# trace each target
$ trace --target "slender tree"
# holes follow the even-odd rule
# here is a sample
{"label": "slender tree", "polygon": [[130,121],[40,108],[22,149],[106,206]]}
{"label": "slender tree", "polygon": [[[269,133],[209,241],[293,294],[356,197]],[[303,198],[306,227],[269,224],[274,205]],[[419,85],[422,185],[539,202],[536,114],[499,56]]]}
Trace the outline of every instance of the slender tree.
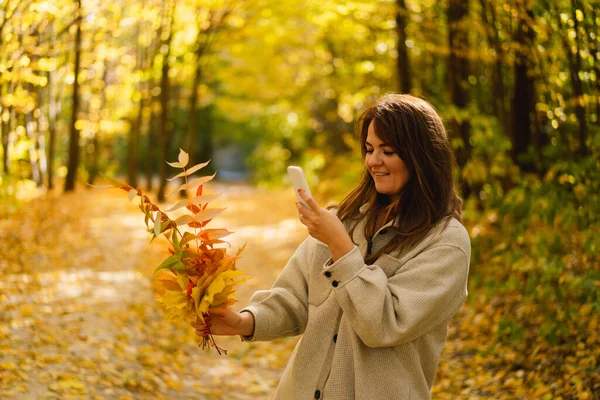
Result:
{"label": "slender tree", "polygon": [[408,22],[409,17],[408,10],[406,6],[405,0],[396,0],[396,27],[397,41],[396,46],[398,55],[396,62],[397,73],[399,81],[399,88],[402,93],[410,93],[412,86],[410,70],[410,62],[406,43],[407,39],[406,27]]}
{"label": "slender tree", "polygon": [[202,81],[203,69],[203,57],[209,53],[211,45],[214,41],[216,36],[224,29],[226,20],[233,10],[231,4],[227,4],[221,8],[214,10],[210,9],[206,18],[202,18],[205,14],[197,10],[196,28],[197,34],[193,50],[194,56],[194,75],[191,94],[189,101],[189,125],[186,140],[186,149],[190,152],[194,152],[197,137],[204,136],[202,142],[202,159],[208,159],[212,157],[212,139],[207,132],[202,133],[198,132],[198,105],[200,101],[198,91],[198,89]]}
{"label": "slender tree", "polygon": [[[448,8],[448,39],[449,47],[448,68],[449,92],[451,103],[455,106],[457,110],[465,110],[469,101],[468,92],[468,76],[469,72],[468,57],[468,37],[466,29],[468,17],[468,0],[450,0]],[[451,134],[458,136],[462,142],[462,146],[456,150],[458,167],[464,167],[468,160],[471,152],[470,135],[470,125],[469,121],[464,119],[454,118],[450,123]],[[462,182],[463,196],[468,197],[470,190],[465,182]]]}
{"label": "slender tree", "polygon": [[74,190],[79,163],[80,153],[79,145],[80,133],[76,126],[80,106],[79,87],[78,77],[81,65],[82,19],[81,0],[76,0],[77,8],[75,44],[74,77],[72,103],[72,112],[69,137],[69,149],[68,170],[64,188],[65,192]]}
{"label": "slender tree", "polygon": [[494,50],[495,58],[493,66],[492,89],[492,107],[505,134],[509,135],[511,130],[509,114],[507,109],[506,100],[506,88],[504,76],[504,69],[505,61],[504,52],[502,48],[502,39],[500,35],[500,28],[495,3],[484,0],[480,0],[481,14],[486,34],[490,47]]}
{"label": "slender tree", "polygon": [[[579,145],[578,152],[582,154],[587,154],[588,150],[586,142],[587,134],[586,113],[584,103],[584,95],[583,84],[579,75],[582,70],[582,65],[580,51],[580,42],[579,21],[576,15],[577,10],[582,10],[581,5],[578,0],[571,0],[571,19],[573,22],[573,30],[567,28],[568,33],[572,32],[574,34],[561,36],[565,53],[567,54],[568,66],[570,76],[572,93],[572,102],[574,105],[575,113],[578,123],[578,139]],[[573,42],[572,44],[568,41],[567,37],[572,37]],[[559,24],[561,22],[559,17]]]}
{"label": "slender tree", "polygon": [[526,157],[534,134],[534,103],[535,99],[532,61],[531,55],[534,36],[533,21],[534,15],[529,1],[524,1],[524,9],[517,14],[517,24],[514,36],[514,88],[512,102],[513,127],[511,138],[512,147],[511,154],[514,162],[525,171],[534,172],[535,167],[531,159]]}
{"label": "slender tree", "polygon": [[[160,160],[164,160],[168,159],[168,153],[171,143],[172,134],[169,130],[169,113],[170,91],[171,87],[169,75],[170,65],[170,58],[173,34],[173,29],[176,6],[176,1],[172,0],[170,7],[170,12],[167,13],[166,26],[166,31],[162,37],[161,46],[161,51],[163,54],[161,68],[161,89],[160,98],[161,110],[158,135],[159,141]],[[165,162],[160,162],[159,167],[159,175],[160,181],[157,198],[161,202],[165,200],[165,195],[167,171]]]}

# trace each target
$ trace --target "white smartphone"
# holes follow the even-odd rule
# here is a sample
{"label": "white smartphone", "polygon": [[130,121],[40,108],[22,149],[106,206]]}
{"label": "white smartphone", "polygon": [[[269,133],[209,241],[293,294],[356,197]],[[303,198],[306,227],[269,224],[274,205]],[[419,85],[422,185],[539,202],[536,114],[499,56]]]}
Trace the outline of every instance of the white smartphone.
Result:
{"label": "white smartphone", "polygon": [[297,166],[288,166],[287,169],[290,180],[295,190],[297,200],[310,209],[310,207],[300,196],[297,189],[301,189],[310,196],[312,196],[302,168]]}

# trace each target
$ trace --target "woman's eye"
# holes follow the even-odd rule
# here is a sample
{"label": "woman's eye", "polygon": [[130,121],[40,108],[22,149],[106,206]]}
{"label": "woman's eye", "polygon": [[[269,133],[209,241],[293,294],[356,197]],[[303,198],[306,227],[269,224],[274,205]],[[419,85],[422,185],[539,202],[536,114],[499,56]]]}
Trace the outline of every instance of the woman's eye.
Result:
{"label": "woman's eye", "polygon": [[367,154],[368,152],[369,154],[373,152],[373,149],[368,149],[368,148],[365,150]]}
{"label": "woman's eye", "polygon": [[396,153],[393,151],[384,151],[384,154],[387,155],[392,155]]}

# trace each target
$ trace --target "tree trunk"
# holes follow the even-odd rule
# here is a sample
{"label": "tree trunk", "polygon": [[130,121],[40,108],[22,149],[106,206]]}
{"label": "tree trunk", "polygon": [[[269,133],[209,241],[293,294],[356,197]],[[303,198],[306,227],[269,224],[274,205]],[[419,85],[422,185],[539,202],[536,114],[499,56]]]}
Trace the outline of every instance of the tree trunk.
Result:
{"label": "tree trunk", "polygon": [[186,146],[185,151],[191,154],[195,153],[196,136],[199,135],[198,128],[198,114],[197,109],[199,101],[198,88],[201,82],[202,70],[200,63],[201,61],[200,54],[197,53],[194,66],[195,70],[193,84],[189,104],[189,125],[187,135]]}
{"label": "tree trunk", "polygon": [[[351,132],[350,125],[340,118],[338,111],[339,107],[339,93],[335,90],[335,94],[330,98],[324,99],[323,103],[319,104],[319,108],[314,110],[314,114],[319,115],[318,119],[322,120],[323,130],[326,134],[327,142],[334,154],[342,154],[350,152],[352,150],[344,140],[343,135],[347,132]],[[338,74],[338,70],[335,64],[335,60],[337,55],[335,44],[332,40],[326,38],[324,41],[327,48],[331,55],[331,59],[330,63],[332,68],[331,78],[335,78]]]}
{"label": "tree trunk", "polygon": [[137,168],[139,160],[139,147],[141,127],[143,119],[144,103],[143,94],[139,101],[138,110],[136,118],[132,125],[131,129],[129,133],[128,142],[128,177],[127,182],[134,188],[138,186],[138,178]]}
{"label": "tree trunk", "polygon": [[[128,141],[128,183],[133,187],[138,187],[138,175],[139,149],[145,102],[146,92],[146,82],[142,81],[137,84],[135,89],[139,91],[140,95],[139,100],[138,111],[135,119],[132,124],[129,134]],[[146,68],[146,59],[147,55],[145,46],[141,46],[138,41],[137,49],[136,70],[142,70]],[[136,37],[139,37],[141,33],[140,22],[138,21]],[[142,2],[142,7],[144,7],[144,2]]]}
{"label": "tree trunk", "polygon": [[[94,133],[92,140],[92,148],[93,150],[90,155],[91,159],[89,163],[88,174],[88,184],[93,185],[100,172],[100,158],[102,154],[101,147],[102,149],[102,140],[101,136],[102,132],[99,128]],[[102,82],[108,82],[109,63],[105,59],[102,80]],[[101,105],[101,109],[105,109],[107,103],[105,87],[100,94]]]}
{"label": "tree trunk", "polygon": [[[199,101],[198,90],[201,80],[202,72],[202,68],[200,64],[201,60],[201,50],[196,50],[194,69],[195,67],[194,78],[192,85],[192,90],[190,98],[188,111],[189,115],[189,126],[188,126],[185,151],[193,155],[195,154],[196,136],[201,136],[206,139],[208,132],[202,132],[202,135],[198,131],[198,113],[197,106]],[[187,190],[181,190],[179,194],[181,198],[187,198]],[[203,140],[202,153],[206,150],[204,141]],[[210,146],[209,152],[212,154],[212,146]]]}
{"label": "tree trunk", "polygon": [[49,137],[48,142],[47,165],[48,163],[47,175],[48,189],[51,190],[54,186],[54,163],[56,144],[56,121],[57,111],[56,98],[54,93],[55,79],[55,73],[52,71],[48,71],[48,135]]}
{"label": "tree trunk", "polygon": [[[2,107],[0,104],[0,130],[2,149],[2,170],[5,175],[9,175],[9,166],[8,159],[9,151],[8,145],[9,139],[9,125],[8,127],[9,115],[10,115],[8,107]],[[0,85],[0,95],[4,96],[4,85]]]}
{"label": "tree trunk", "polygon": [[93,150],[90,155],[91,159],[89,164],[88,175],[88,184],[93,185],[99,173],[99,164],[100,150],[101,144],[99,136],[99,132],[95,132],[95,133],[92,139],[92,144]]}
{"label": "tree trunk", "polygon": [[504,78],[504,60],[502,46],[502,42],[498,30],[496,26],[497,20],[495,5],[485,0],[480,0],[482,19],[486,27],[487,35],[490,45],[494,50],[496,54],[496,59],[494,65],[494,75],[492,79],[492,105],[494,112],[505,135],[510,135],[511,129],[510,119],[507,111]]}
{"label": "tree trunk", "polygon": [[397,71],[399,82],[399,88],[402,93],[410,93],[412,86],[410,71],[410,65],[408,51],[406,44],[407,37],[406,28],[408,21],[408,10],[405,3],[405,0],[397,0],[396,22],[397,44]]}
{"label": "tree trunk", "polygon": [[[150,70],[150,78],[147,83],[148,87],[146,93],[150,108],[150,112],[147,123],[147,152],[145,160],[146,186],[146,190],[150,193],[153,189],[153,180],[158,154],[156,145],[157,141],[157,129],[156,129],[158,117],[155,105],[155,96],[153,96],[151,88],[156,84],[153,72],[162,41],[162,34],[164,27],[164,23],[161,23],[152,41],[147,54],[149,55],[147,68]],[[166,13],[167,10],[163,2],[162,12]],[[161,15],[161,21],[165,20],[167,16]]]}
{"label": "tree trunk", "polygon": [[[600,12],[598,12],[599,7],[592,7],[591,12],[591,23],[585,25],[586,29],[586,36],[589,41],[590,54],[597,54],[600,50],[598,38],[600,34],[599,24],[594,23],[600,18]],[[593,57],[593,68],[596,78],[594,87],[596,99],[594,111],[596,115],[595,124],[600,126],[600,59],[597,57]],[[590,27],[595,29],[594,33],[590,32]]]}
{"label": "tree trunk", "polygon": [[43,185],[48,171],[48,163],[46,155],[46,138],[45,131],[47,128],[47,122],[45,119],[45,115],[43,111],[45,107],[43,103],[45,97],[44,95],[45,91],[43,87],[38,87],[37,94],[37,109],[39,110],[37,119],[38,135],[37,140],[38,146],[37,153],[39,158],[39,162],[40,172],[41,178],[40,185]]}
{"label": "tree trunk", "polygon": [[161,112],[159,124],[159,148],[160,152],[159,173],[159,187],[157,195],[157,200],[162,203],[165,199],[165,192],[167,181],[166,161],[168,158],[171,139],[171,135],[169,131],[169,110],[170,88],[169,71],[170,67],[169,60],[170,52],[172,43],[171,42],[173,34],[173,23],[175,11],[176,1],[172,0],[171,11],[168,17],[168,35],[161,45],[161,49],[165,49],[163,55],[161,71],[161,91],[160,96],[161,108]]}
{"label": "tree trunk", "polygon": [[146,191],[150,193],[153,189],[153,176],[155,172],[156,162],[158,155],[155,143],[157,142],[157,132],[156,128],[158,117],[156,112],[152,106],[149,123],[148,136],[148,149],[146,161]]}
{"label": "tree trunk", "polygon": [[[448,31],[449,48],[448,71],[450,99],[453,105],[459,110],[465,110],[468,103],[468,78],[469,68],[467,56],[468,48],[468,37],[465,27],[465,23],[468,16],[468,0],[450,0],[448,11]],[[456,157],[459,168],[463,168],[470,157],[471,150],[470,137],[470,123],[463,119],[461,122],[457,117],[450,122],[451,134],[456,135],[462,140],[462,146],[456,150]],[[466,182],[461,182],[463,196],[467,198],[471,191]]]}
{"label": "tree trunk", "polygon": [[65,192],[72,191],[75,189],[75,185],[80,154],[79,147],[80,133],[76,126],[80,104],[78,76],[80,71],[81,55],[82,29],[81,0],[76,0],[77,4],[77,26],[75,40],[75,50],[74,73],[72,109],[72,117],[70,126],[69,143],[68,173],[67,174],[64,188]]}
{"label": "tree trunk", "polygon": [[[35,129],[34,118],[31,112],[29,112],[24,115],[25,121],[25,128],[26,134],[30,142],[29,147],[29,159],[30,163],[32,180],[39,186],[42,184],[42,179],[39,165],[36,147],[37,147],[38,136],[37,129]],[[33,92],[33,84],[27,84],[26,86],[29,93]]]}
{"label": "tree trunk", "polygon": [[513,160],[523,171],[534,172],[535,168],[533,160],[527,158],[528,148],[532,144],[533,132],[533,123],[534,103],[535,96],[534,91],[534,82],[530,72],[530,53],[532,48],[533,38],[533,28],[528,24],[528,20],[532,21],[534,16],[530,7],[522,12],[525,12],[526,16],[519,15],[514,40],[516,44],[514,70],[514,89],[512,102],[513,120],[513,126],[511,139],[512,145],[511,155]]}
{"label": "tree trunk", "polygon": [[578,131],[579,147],[578,152],[581,154],[588,154],[589,151],[586,142],[587,136],[586,113],[584,105],[584,98],[583,85],[578,73],[582,70],[581,62],[579,36],[578,27],[579,29],[579,23],[576,16],[577,0],[571,1],[572,13],[571,17],[574,22],[574,30],[575,36],[573,39],[575,42],[575,52],[571,51],[570,45],[567,49],[569,64],[569,70],[571,79],[574,101],[575,99],[575,114],[578,121],[579,128]]}

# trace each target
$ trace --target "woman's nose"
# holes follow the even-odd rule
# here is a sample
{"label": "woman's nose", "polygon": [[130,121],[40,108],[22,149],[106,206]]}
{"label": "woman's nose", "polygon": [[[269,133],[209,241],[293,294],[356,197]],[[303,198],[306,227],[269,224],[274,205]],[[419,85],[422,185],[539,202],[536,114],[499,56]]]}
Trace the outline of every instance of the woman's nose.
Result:
{"label": "woman's nose", "polygon": [[381,157],[376,154],[376,152],[374,152],[367,156],[367,158],[366,162],[367,166],[373,166],[380,165],[381,163]]}

